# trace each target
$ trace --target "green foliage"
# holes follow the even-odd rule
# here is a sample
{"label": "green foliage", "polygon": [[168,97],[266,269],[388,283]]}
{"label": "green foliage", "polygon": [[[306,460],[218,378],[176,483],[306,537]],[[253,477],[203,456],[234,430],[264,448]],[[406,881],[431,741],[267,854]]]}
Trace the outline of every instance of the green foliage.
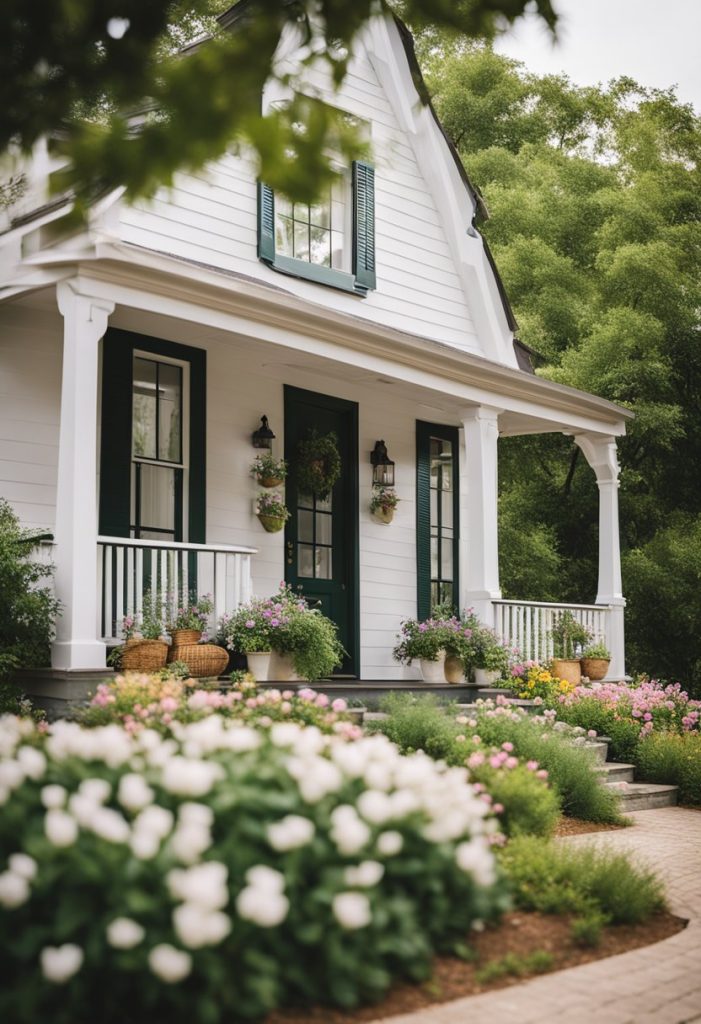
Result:
{"label": "green foliage", "polygon": [[[520,908],[558,914],[574,913],[590,919],[594,914],[614,924],[638,924],[665,907],[662,884],[653,871],[634,862],[629,855],[593,845],[582,846],[561,842],[545,841],[532,837],[524,836],[510,842],[500,853],[500,860],[511,884],[515,903]],[[583,930],[591,935],[592,920]]]}
{"label": "green foliage", "polygon": [[281,632],[279,651],[284,654],[291,654],[296,673],[305,679],[312,681],[329,676],[335,668],[341,665],[345,652],[338,638],[338,630],[336,624],[315,608],[302,614],[291,616],[288,623]]}
{"label": "green foliage", "polygon": [[604,643],[590,643],[585,646],[582,652],[582,658],[610,660],[611,656],[610,652]]}
{"label": "green foliage", "polygon": [[49,583],[54,568],[31,561],[31,554],[37,543],[32,533],[21,529],[18,518],[7,501],[0,497],[0,679],[6,678],[19,669],[49,665],[50,655],[50,643],[54,636],[54,623],[60,610]]}
{"label": "green foliage", "polygon": [[557,792],[537,776],[535,772],[522,763],[510,770],[494,769],[486,762],[480,766],[470,768],[470,779],[483,785],[487,793],[491,796],[494,807],[502,809],[498,812],[501,829],[506,836],[532,835],[546,837],[552,835],[561,813],[561,804]]}
{"label": "green foliage", "polygon": [[592,638],[587,629],[580,624],[569,611],[564,611],[555,616],[552,630],[550,634],[553,644],[554,658],[571,659],[577,657],[577,648],[586,644]]}
{"label": "green foliage", "polygon": [[598,911],[592,910],[583,916],[573,920],[571,927],[572,937],[577,944],[586,947],[595,947],[599,945],[601,940],[603,929],[609,922],[608,916]]}
{"label": "green foliage", "polygon": [[45,712],[34,707],[31,700],[17,687],[12,683],[0,683],[0,716],[7,714],[22,717],[30,716],[37,721],[45,719]]}
{"label": "green foliage", "polygon": [[319,499],[327,498],[341,474],[342,464],[338,446],[338,436],[333,432],[321,436],[313,429],[307,437],[299,442],[297,454],[296,476],[299,493],[315,495]]}
{"label": "green foliage", "polygon": [[640,725],[628,717],[620,717],[614,709],[591,697],[584,697],[571,704],[557,704],[558,719],[571,725],[594,731],[599,735],[610,738],[609,753],[612,759],[626,763],[634,762],[640,735]]}
{"label": "green foliage", "polygon": [[554,959],[553,954],[544,950],[536,950],[529,954],[520,956],[513,953],[506,954],[503,958],[491,961],[475,972],[475,979],[478,984],[486,984],[504,977],[525,977],[532,974],[544,973],[552,968]]}
{"label": "green foliage", "polygon": [[679,786],[679,803],[701,806],[701,736],[697,733],[676,734],[668,732],[653,733],[640,743],[636,752],[636,775],[639,779],[659,783]]}
{"label": "green foliage", "polygon": [[[626,632],[631,668],[701,687],[701,589],[698,585],[701,437],[701,350],[697,312],[701,302],[701,133],[699,116],[670,90],[645,89],[626,77],[597,88],[579,88],[562,76],[538,76],[484,47],[426,32],[418,46],[436,106],[491,214],[482,229],[492,248],[520,326],[520,337],[544,357],[540,374],[631,407],[636,414],[619,443],[624,590],[628,598]],[[500,442],[500,554],[504,595],[539,600],[591,602],[596,586],[598,495],[593,475],[573,441],[552,435],[506,438]]]}

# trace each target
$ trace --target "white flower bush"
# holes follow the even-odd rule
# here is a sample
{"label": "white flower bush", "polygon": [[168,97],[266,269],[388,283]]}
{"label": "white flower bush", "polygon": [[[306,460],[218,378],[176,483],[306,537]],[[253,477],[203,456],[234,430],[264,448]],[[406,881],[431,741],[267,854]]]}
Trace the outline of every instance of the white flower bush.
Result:
{"label": "white flower bush", "polygon": [[118,1024],[126,1013],[134,1019],[228,1022],[258,1018],[275,1007],[318,1002],[349,1006],[380,997],[395,977],[425,977],[432,953],[465,941],[473,922],[487,920],[505,906],[505,889],[496,874],[492,843],[498,824],[462,768],[450,768],[420,753],[404,756],[382,735],[349,739],[286,721],[266,729],[214,714],[196,722],[174,724],[168,735],[148,728],[132,734],[115,724],[92,728],[59,721],[45,735],[25,720],[0,718],[0,948],[9,981],[0,989],[0,1019],[22,1024],[49,1018],[53,1024]]}

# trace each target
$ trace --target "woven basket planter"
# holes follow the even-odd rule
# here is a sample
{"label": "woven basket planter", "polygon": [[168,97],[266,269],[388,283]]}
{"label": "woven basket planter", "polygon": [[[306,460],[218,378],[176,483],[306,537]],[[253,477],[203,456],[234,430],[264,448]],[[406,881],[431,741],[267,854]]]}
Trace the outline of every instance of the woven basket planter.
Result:
{"label": "woven basket planter", "polygon": [[280,517],[268,516],[262,513],[258,513],[259,520],[266,531],[271,533],[278,532],[284,528],[285,524],[285,519]]}
{"label": "woven basket planter", "polygon": [[608,659],[594,658],[582,658],[581,662],[582,674],[592,681],[598,681],[604,679],[607,673],[610,662]]}
{"label": "woven basket planter", "polygon": [[580,685],[582,672],[579,659],[558,659],[554,658],[552,661],[552,672],[554,676],[576,686]]}
{"label": "woven basket planter", "polygon": [[229,658],[228,652],[217,645],[192,643],[192,644],[173,645],[168,652],[168,662],[171,663],[176,661],[185,663],[188,667],[190,676],[195,678],[216,677],[223,673],[228,666]]}
{"label": "woven basket planter", "polygon": [[193,629],[175,629],[171,631],[172,643],[173,646],[191,645],[198,644],[202,636],[202,631]]}
{"label": "woven basket planter", "polygon": [[168,646],[165,641],[146,639],[129,639],[124,645],[121,656],[121,670],[126,671],[151,672],[157,671],[165,666],[168,655]]}
{"label": "woven basket planter", "polygon": [[265,488],[272,488],[279,487],[283,482],[283,478],[278,476],[263,476],[258,478],[258,483]]}

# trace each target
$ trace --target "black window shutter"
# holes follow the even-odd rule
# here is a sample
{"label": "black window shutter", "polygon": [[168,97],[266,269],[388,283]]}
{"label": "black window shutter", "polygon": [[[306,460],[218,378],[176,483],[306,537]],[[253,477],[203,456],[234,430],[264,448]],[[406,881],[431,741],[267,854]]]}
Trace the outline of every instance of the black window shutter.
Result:
{"label": "black window shutter", "polygon": [[130,487],[132,432],[132,372],[133,346],[123,332],[110,328],[103,339],[101,425],[101,456],[99,522],[99,530],[102,535],[128,537],[130,532]]}
{"label": "black window shutter", "polygon": [[416,511],[417,521],[416,528],[417,550],[417,613],[419,620],[428,619],[431,609],[430,521],[430,430],[427,424],[417,421],[417,448]]}
{"label": "black window shutter", "polygon": [[258,186],[258,255],[261,260],[272,263],[275,258],[275,207],[273,190],[267,185],[259,181]]}
{"label": "black window shutter", "polygon": [[369,164],[356,160],[353,164],[353,201],[354,223],[353,254],[353,271],[357,284],[373,290],[376,286],[375,256],[374,168]]}

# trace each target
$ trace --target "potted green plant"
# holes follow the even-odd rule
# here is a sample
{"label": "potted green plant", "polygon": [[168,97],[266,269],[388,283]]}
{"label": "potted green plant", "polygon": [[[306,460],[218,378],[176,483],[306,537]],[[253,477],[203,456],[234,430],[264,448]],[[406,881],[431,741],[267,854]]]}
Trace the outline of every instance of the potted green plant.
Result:
{"label": "potted green plant", "polygon": [[277,625],[279,620],[271,608],[272,601],[255,598],[238,608],[234,614],[222,616],[219,625],[217,638],[227,649],[246,655],[249,673],[259,682],[268,681],[272,646],[273,621]]}
{"label": "potted green plant", "polygon": [[257,456],[251,468],[251,473],[262,487],[267,488],[279,487],[284,481],[287,474],[287,462],[283,459],[276,459],[270,451]]}
{"label": "potted green plant", "polygon": [[610,652],[603,643],[590,643],[583,648],[581,662],[582,674],[591,681],[598,681],[604,679],[608,671],[611,657]]}
{"label": "potted green plant", "polygon": [[441,685],[446,683],[445,662],[455,631],[449,623],[454,620],[436,619],[432,618],[421,622],[414,619],[404,620],[401,625],[401,630],[392,655],[400,663],[409,665],[415,660],[419,661],[423,678],[426,683],[433,685]]}
{"label": "potted green plant", "polygon": [[580,623],[576,620],[571,612],[566,610],[555,617],[553,628],[549,634],[553,644],[552,675],[578,686],[581,681],[581,666],[580,662],[581,650],[592,639],[589,631]]}
{"label": "potted green plant", "polygon": [[395,510],[400,500],[393,488],[381,486],[374,488],[370,503],[370,510],[375,517],[385,524],[390,524],[393,519]]}
{"label": "potted green plant", "polygon": [[476,686],[480,687],[491,686],[504,676],[508,670],[509,664],[508,650],[503,643],[492,630],[481,625],[475,632],[473,640],[475,653],[474,668],[474,681]]}
{"label": "potted green plant", "polygon": [[290,518],[290,513],[280,495],[261,493],[257,500],[257,517],[266,531],[271,533],[278,532],[284,528],[286,521]]}

